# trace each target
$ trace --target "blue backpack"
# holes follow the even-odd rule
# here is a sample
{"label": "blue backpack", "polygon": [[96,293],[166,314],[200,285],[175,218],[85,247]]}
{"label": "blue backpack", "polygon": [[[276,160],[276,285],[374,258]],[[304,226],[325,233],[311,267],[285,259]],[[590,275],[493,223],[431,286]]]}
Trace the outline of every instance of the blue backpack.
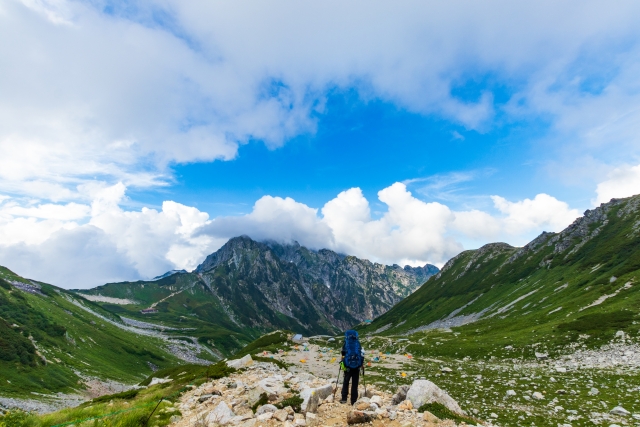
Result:
{"label": "blue backpack", "polygon": [[356,369],[362,366],[364,359],[362,353],[362,348],[358,338],[358,333],[354,330],[347,330],[345,333],[345,339],[344,348],[346,353],[344,357],[344,363],[346,367],[352,369]]}

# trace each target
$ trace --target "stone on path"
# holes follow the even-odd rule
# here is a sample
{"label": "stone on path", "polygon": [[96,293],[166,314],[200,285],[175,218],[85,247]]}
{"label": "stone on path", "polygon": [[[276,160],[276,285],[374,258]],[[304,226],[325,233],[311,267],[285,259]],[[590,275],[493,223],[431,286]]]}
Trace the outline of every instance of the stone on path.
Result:
{"label": "stone on path", "polygon": [[288,413],[285,409],[275,411],[273,417],[274,418],[279,421],[282,422],[286,421],[289,414]]}
{"label": "stone on path", "polygon": [[253,360],[250,355],[247,355],[239,359],[230,360],[226,362],[227,366],[237,369],[247,367],[253,364]]}
{"label": "stone on path", "polygon": [[216,423],[222,425],[227,424],[235,415],[225,402],[220,402],[215,409],[210,412],[207,416],[205,420],[207,424]]}
{"label": "stone on path", "polygon": [[400,403],[406,399],[406,396],[410,386],[406,385],[401,385],[403,386],[398,387],[396,394],[393,395],[392,402],[395,406],[396,405]]}
{"label": "stone on path", "polygon": [[260,406],[256,411],[255,415],[260,415],[266,413],[273,413],[277,411],[278,409],[277,407],[271,404],[265,404],[267,405]]}
{"label": "stone on path", "polygon": [[436,423],[441,420],[438,418],[430,412],[429,411],[425,411],[422,418],[423,420],[424,421],[432,423]]}
{"label": "stone on path", "polygon": [[273,412],[267,412],[256,416],[256,419],[260,421],[265,421],[269,420],[273,418]]}
{"label": "stone on path", "polygon": [[460,407],[459,404],[444,391],[430,381],[426,380],[415,380],[406,395],[406,399],[411,402],[414,408],[418,408],[427,403],[439,403],[443,405],[453,412],[462,415],[467,415]]}
{"label": "stone on path", "polygon": [[333,389],[332,384],[330,383],[323,386],[315,388],[305,388],[300,394],[300,396],[303,400],[301,407],[301,411],[305,413],[309,412],[316,413],[320,402],[332,395]]}
{"label": "stone on path", "polygon": [[367,423],[373,421],[378,415],[370,413],[365,411],[351,410],[347,415],[347,424],[356,424]]}

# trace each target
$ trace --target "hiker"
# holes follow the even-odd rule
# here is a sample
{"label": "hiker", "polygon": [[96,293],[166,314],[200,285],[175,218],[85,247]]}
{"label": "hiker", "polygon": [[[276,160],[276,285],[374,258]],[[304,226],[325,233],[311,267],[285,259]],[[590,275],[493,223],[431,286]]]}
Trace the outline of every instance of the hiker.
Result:
{"label": "hiker", "polygon": [[349,382],[351,379],[351,404],[354,405],[358,398],[358,389],[360,369],[362,369],[364,361],[364,351],[359,341],[357,331],[348,329],[345,333],[345,341],[343,345],[341,353],[342,355],[341,368],[344,372],[344,380],[342,390],[342,394],[340,403],[346,404],[349,387]]}

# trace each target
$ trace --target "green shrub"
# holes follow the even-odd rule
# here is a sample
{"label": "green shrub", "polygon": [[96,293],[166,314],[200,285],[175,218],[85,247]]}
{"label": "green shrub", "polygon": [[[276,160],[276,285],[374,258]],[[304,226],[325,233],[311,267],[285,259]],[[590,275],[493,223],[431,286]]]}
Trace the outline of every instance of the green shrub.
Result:
{"label": "green shrub", "polygon": [[182,383],[190,383],[198,380],[215,379],[225,378],[237,370],[227,366],[225,362],[222,361],[215,364],[206,366],[192,364],[176,366],[159,370],[155,372],[138,385],[145,386],[149,385],[153,377],[160,378],[164,378],[169,377],[173,379],[178,379]]}
{"label": "green shrub", "polygon": [[557,328],[561,331],[583,333],[594,333],[625,329],[632,323],[634,317],[632,312],[627,310],[621,310],[608,313],[596,313],[582,316],[573,321],[559,324]]}
{"label": "green shrub", "polygon": [[276,347],[287,342],[288,331],[276,331],[276,332],[263,336],[250,343],[235,354],[233,357],[238,358],[248,354],[253,354],[259,351],[275,351]]}
{"label": "green shrub", "polygon": [[443,405],[436,402],[424,404],[418,408],[418,412],[423,412],[427,411],[431,413],[438,418],[442,420],[449,419],[458,422],[475,423],[475,421],[471,419],[457,414],[453,412]]}
{"label": "green shrub", "polygon": [[297,394],[280,402],[274,405],[280,409],[282,409],[288,406],[291,406],[295,412],[300,412],[301,410],[301,404],[303,403],[303,399],[298,395]]}
{"label": "green shrub", "polygon": [[268,403],[268,397],[266,393],[262,393],[259,398],[259,399],[252,407],[253,412],[255,413],[258,407],[259,407]]}
{"label": "green shrub", "polygon": [[26,427],[35,426],[37,420],[36,416],[30,413],[25,412],[18,409],[9,411],[0,417],[0,427]]}
{"label": "green shrub", "polygon": [[103,402],[107,402],[111,400],[116,399],[129,400],[134,398],[139,394],[139,390],[135,389],[131,389],[126,391],[114,394],[109,395],[105,395],[92,399],[92,404]]}

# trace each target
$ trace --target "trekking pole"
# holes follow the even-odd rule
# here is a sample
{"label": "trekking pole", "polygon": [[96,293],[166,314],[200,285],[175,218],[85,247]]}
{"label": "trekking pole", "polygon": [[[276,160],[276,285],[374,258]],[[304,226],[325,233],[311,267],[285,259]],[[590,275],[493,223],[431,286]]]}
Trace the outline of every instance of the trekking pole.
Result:
{"label": "trekking pole", "polygon": [[339,369],[337,378],[336,383],[336,387],[335,387],[333,395],[333,399],[335,400],[335,395],[337,391],[339,380],[340,373],[342,369],[341,370],[341,365],[339,365]]}
{"label": "trekking pole", "polygon": [[366,383],[365,370],[364,365],[363,363],[362,370],[363,380],[365,392],[365,397],[367,397],[366,394],[367,394],[366,391]]}

